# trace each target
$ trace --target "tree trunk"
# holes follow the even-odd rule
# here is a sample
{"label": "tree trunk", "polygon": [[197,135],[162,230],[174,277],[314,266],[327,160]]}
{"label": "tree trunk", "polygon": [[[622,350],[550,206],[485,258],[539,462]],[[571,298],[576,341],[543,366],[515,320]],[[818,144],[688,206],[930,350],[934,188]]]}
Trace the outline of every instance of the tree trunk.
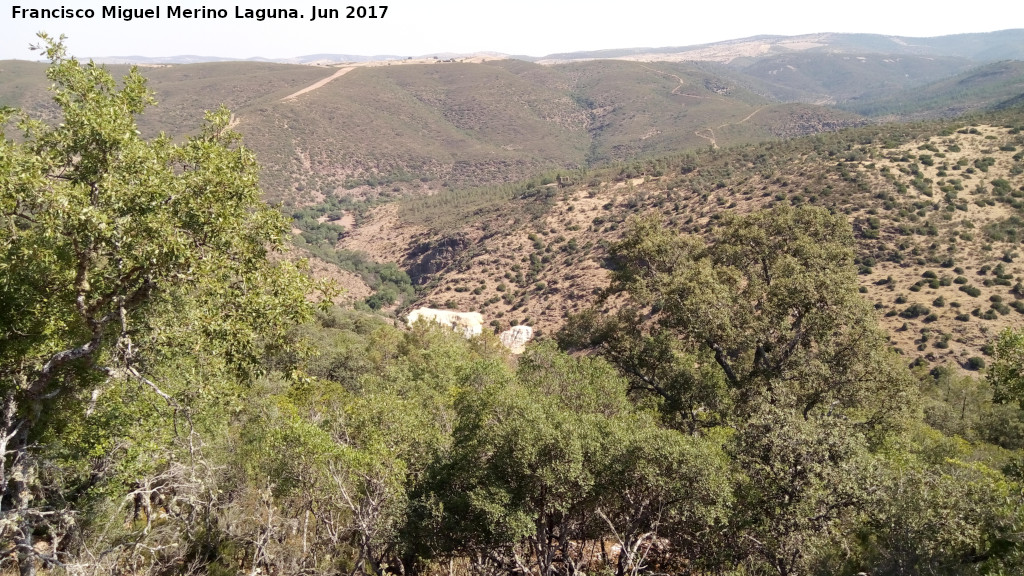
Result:
{"label": "tree trunk", "polygon": [[[13,434],[12,445],[7,451],[13,455],[7,487],[10,494],[11,509],[4,511],[21,517],[21,521],[15,531],[13,540],[17,548],[17,554],[20,576],[36,576],[37,560],[33,545],[34,522],[30,509],[32,497],[30,483],[33,472],[28,450],[28,438],[27,431],[24,427]],[[9,400],[13,403],[13,398]]]}

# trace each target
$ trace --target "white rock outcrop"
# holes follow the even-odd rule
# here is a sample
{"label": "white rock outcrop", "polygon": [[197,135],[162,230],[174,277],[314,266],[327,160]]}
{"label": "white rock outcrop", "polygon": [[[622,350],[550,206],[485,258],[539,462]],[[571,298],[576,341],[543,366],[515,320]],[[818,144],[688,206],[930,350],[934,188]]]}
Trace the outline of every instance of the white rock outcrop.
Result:
{"label": "white rock outcrop", "polygon": [[420,319],[438,323],[449,327],[468,338],[481,334],[483,329],[483,316],[476,312],[462,312],[424,308],[418,308],[409,313],[407,317],[407,322],[410,327]]}
{"label": "white rock outcrop", "polygon": [[514,354],[522,354],[525,350],[525,344],[533,338],[533,329],[529,326],[521,325],[517,325],[501,333],[499,336],[500,342]]}

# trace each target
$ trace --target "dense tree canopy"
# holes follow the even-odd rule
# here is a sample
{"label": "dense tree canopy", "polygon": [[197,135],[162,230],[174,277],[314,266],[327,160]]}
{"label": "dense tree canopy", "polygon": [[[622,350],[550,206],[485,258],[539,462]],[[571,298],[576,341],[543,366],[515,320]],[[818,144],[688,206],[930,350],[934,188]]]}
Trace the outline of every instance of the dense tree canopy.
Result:
{"label": "dense tree canopy", "polygon": [[[281,241],[285,223],[279,214],[260,203],[256,164],[252,153],[237,145],[224,110],[209,115],[203,132],[178,145],[167,135],[148,141],[141,139],[133,120],[153,101],[142,77],[134,69],[118,84],[105,69],[67,57],[63,45],[44,37],[54,100],[62,112],[61,124],[51,127],[7,109],[2,112],[0,126],[16,122],[23,137],[0,141],[0,395],[2,402],[0,493],[3,497],[0,559],[16,551],[23,573],[31,573],[41,553],[33,546],[33,535],[45,526],[59,539],[62,524],[74,523],[73,514],[59,503],[69,486],[44,484],[41,475],[51,448],[74,443],[61,428],[84,413],[103,412],[114,428],[101,432],[90,425],[77,433],[115,437],[131,424],[131,408],[105,402],[111,396],[127,403],[138,385],[185,416],[191,404],[212,394],[225,395],[224,385],[261,373],[265,349],[284,343],[285,327],[310,315],[307,280],[292,264],[271,264],[266,257]],[[82,436],[74,442],[102,444],[100,438]],[[188,365],[167,366],[184,355]]]}
{"label": "dense tree canopy", "polygon": [[1015,330],[1009,329],[1000,334],[995,346],[996,361],[991,370],[992,381],[996,388],[997,400],[1004,401],[1017,402],[1024,410],[1024,330]]}
{"label": "dense tree canopy", "polygon": [[[694,561],[712,571],[740,567],[751,573],[790,574],[867,568],[871,559],[829,558],[826,552],[851,537],[847,528],[873,522],[876,513],[895,522],[881,532],[918,521],[888,501],[929,498],[924,484],[909,489],[893,479],[911,474],[948,475],[927,467],[902,470],[915,445],[897,441],[913,421],[917,395],[910,372],[902,364],[875,323],[872,309],[859,297],[853,260],[852,235],[848,222],[821,209],[778,207],[746,215],[727,214],[712,225],[706,236],[679,235],[651,217],[634,220],[621,241],[611,246],[612,284],[600,306],[613,309],[605,314],[597,307],[572,318],[558,338],[567,348],[594,348],[622,369],[637,402],[654,401],[665,424],[699,436],[731,431],[722,447],[730,457],[733,508],[717,536],[718,545],[705,541]],[[898,551],[868,546],[879,565],[892,561],[908,574],[947,562],[920,548],[939,534],[910,538],[910,547]],[[956,473],[943,489],[967,495],[983,480],[955,464]],[[960,549],[959,553],[985,555],[983,537]],[[970,511],[957,506],[949,515],[969,523]]]}

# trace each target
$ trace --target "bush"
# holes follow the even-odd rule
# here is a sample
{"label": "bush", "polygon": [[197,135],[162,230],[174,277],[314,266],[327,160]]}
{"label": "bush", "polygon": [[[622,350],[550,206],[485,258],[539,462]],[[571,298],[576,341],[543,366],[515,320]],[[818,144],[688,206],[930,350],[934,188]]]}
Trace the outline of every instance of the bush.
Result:
{"label": "bush", "polygon": [[907,308],[899,314],[902,318],[916,318],[922,315],[929,314],[930,310],[927,306],[919,303],[915,303]]}
{"label": "bush", "polygon": [[973,356],[968,359],[965,367],[969,370],[975,371],[980,370],[985,368],[986,364],[984,359],[977,356]]}
{"label": "bush", "polygon": [[960,290],[965,293],[972,297],[978,297],[981,292],[978,288],[968,285],[960,286]]}

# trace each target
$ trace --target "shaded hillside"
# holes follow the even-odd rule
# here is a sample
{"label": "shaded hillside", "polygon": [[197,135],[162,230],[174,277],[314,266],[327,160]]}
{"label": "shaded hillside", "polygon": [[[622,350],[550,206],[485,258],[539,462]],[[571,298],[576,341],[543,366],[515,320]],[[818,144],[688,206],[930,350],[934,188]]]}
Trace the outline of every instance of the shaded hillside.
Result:
{"label": "shaded hillside", "polygon": [[940,80],[884,98],[857,97],[839,106],[856,113],[874,116],[887,115],[906,118],[949,117],[977,110],[1009,106],[1024,93],[1024,61],[1004,61],[975,68],[953,77]]}

